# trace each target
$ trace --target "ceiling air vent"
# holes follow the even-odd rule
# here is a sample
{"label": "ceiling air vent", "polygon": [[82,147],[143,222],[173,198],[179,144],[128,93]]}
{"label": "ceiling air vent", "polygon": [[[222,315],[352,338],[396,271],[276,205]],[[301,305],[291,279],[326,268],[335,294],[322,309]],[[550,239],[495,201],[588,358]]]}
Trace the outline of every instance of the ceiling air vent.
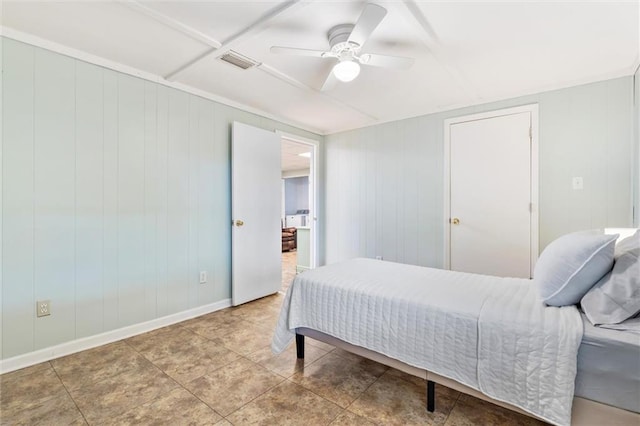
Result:
{"label": "ceiling air vent", "polygon": [[254,67],[260,64],[256,61],[231,50],[226,53],[220,57],[220,59],[242,69],[246,69]]}

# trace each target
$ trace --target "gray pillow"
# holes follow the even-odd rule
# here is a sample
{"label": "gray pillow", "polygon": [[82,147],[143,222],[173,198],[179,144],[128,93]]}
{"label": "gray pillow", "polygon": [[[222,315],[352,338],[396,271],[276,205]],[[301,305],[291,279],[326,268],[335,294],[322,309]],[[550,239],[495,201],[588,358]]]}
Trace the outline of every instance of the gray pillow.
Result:
{"label": "gray pillow", "polygon": [[544,302],[548,305],[555,306],[563,306],[577,304],[592,286],[611,270],[613,264],[614,248],[618,234],[611,235],[599,234],[590,232],[578,232],[565,235],[555,240],[548,245],[540,256],[534,270],[534,281]]}
{"label": "gray pillow", "polygon": [[603,277],[581,300],[582,308],[590,322],[594,324],[617,324],[637,315],[640,311],[640,233],[636,231],[634,235],[620,242],[616,249],[616,259],[612,271]]}

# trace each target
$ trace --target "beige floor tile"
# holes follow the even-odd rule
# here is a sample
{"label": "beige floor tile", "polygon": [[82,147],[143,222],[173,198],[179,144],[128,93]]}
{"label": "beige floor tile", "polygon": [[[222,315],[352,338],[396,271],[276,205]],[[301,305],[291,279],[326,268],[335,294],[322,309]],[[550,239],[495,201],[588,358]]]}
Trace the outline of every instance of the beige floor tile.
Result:
{"label": "beige floor tile", "polygon": [[[402,371],[392,368],[388,369],[388,374],[398,377],[416,384],[418,386],[425,388],[426,393],[426,379],[402,372]],[[451,396],[457,398],[458,394],[456,391],[451,390],[447,388],[441,387],[447,391],[445,392],[453,392],[456,394]],[[426,377],[426,372],[425,375]]]}
{"label": "beige floor tile", "polygon": [[266,306],[269,299],[261,298],[245,303],[236,306],[232,306],[229,310],[231,315],[236,316],[241,316],[245,315],[254,311],[258,311],[262,308]]}
{"label": "beige floor tile", "polygon": [[297,357],[295,345],[291,345],[284,351],[280,354],[276,355],[271,350],[270,344],[258,350],[247,356],[247,358],[257,363],[271,371],[288,378],[298,371],[302,371],[309,365],[328,353],[328,352],[313,346],[308,346],[305,351],[305,358],[302,360],[298,360]]}
{"label": "beige floor tile", "polygon": [[261,307],[268,306],[280,306],[284,299],[284,295],[280,292],[276,292],[255,300],[232,308],[232,311],[241,308],[249,308],[261,306]]}
{"label": "beige floor tile", "polygon": [[269,325],[275,328],[280,312],[280,305],[262,302],[254,302],[250,304],[246,304],[236,308],[232,311],[232,315],[252,323],[264,325]]}
{"label": "beige floor tile", "polygon": [[451,412],[445,424],[448,426],[473,426],[477,425],[490,426],[524,426],[545,425],[545,423],[532,418],[512,411],[467,395],[461,395]]}
{"label": "beige floor tile", "polygon": [[21,377],[51,369],[50,362],[44,362],[28,367],[24,368],[0,375],[0,384],[4,381],[10,381]]}
{"label": "beige floor tile", "polygon": [[205,404],[183,388],[179,388],[172,391],[159,397],[154,400],[134,408],[119,416],[111,420],[104,422],[105,425],[125,425],[140,424],[148,425],[152,424],[181,425],[214,425],[224,419]]}
{"label": "beige floor tile", "polygon": [[289,381],[285,381],[227,417],[230,422],[235,425],[279,425],[283,426],[290,425],[327,425],[340,414],[341,408],[335,404]]}
{"label": "beige floor tile", "polygon": [[258,365],[244,358],[239,360],[186,384],[185,387],[201,400],[223,416],[228,415],[284,380],[282,376],[277,375]]}
{"label": "beige floor tile", "polygon": [[300,372],[295,373],[290,379],[317,394],[332,401],[345,408],[351,403],[386,371],[388,367],[368,360],[351,360],[329,353]]}
{"label": "beige floor tile", "polygon": [[51,361],[51,363],[56,372],[68,389],[75,389],[82,386],[86,383],[94,383],[124,372],[137,369],[150,362],[123,341],[119,341],[114,343],[74,354]]}
{"label": "beige floor tile", "polygon": [[10,382],[13,380],[36,373],[43,372],[49,370],[53,370],[49,362],[45,362],[28,367],[24,368],[0,375],[0,402],[2,399],[3,387],[3,383]]}
{"label": "beige floor tile", "polygon": [[0,398],[0,411],[4,413],[18,411],[39,405],[48,400],[53,398],[60,397],[67,392],[52,367],[32,370],[32,374],[18,374],[3,376],[0,385],[2,392]]}
{"label": "beige floor tile", "polygon": [[244,320],[244,326],[225,336],[220,339],[224,346],[233,351],[242,355],[248,355],[266,346],[271,344],[272,337],[276,326],[262,325],[255,324]]}
{"label": "beige floor tile", "polygon": [[229,311],[223,310],[201,317],[193,319],[184,323],[183,326],[188,329],[199,335],[209,339],[216,339],[231,333],[244,326],[246,323],[238,316],[231,315]]}
{"label": "beige floor tile", "polygon": [[238,359],[240,355],[224,347],[220,342],[207,340],[200,342],[196,347],[195,345],[174,353],[162,359],[155,361],[154,364],[179,383],[184,384],[226,365]]}
{"label": "beige floor tile", "polygon": [[376,424],[370,420],[363,417],[357,415],[345,409],[331,424],[331,426],[376,426]]}
{"label": "beige floor tile", "polygon": [[308,345],[314,346],[318,348],[322,349],[326,351],[331,351],[335,349],[336,349],[335,346],[325,343],[308,337],[305,337],[305,347]]}
{"label": "beige floor tile", "polygon": [[82,387],[70,391],[72,397],[89,423],[98,423],[102,419],[110,418],[123,413],[130,409],[150,401],[176,388],[177,383],[153,365],[149,364],[136,370],[127,371],[96,383],[86,384]]}
{"label": "beige floor tile", "polygon": [[176,327],[169,330],[157,330],[153,332],[140,335],[128,339],[125,341],[137,351],[152,362],[159,360],[180,352],[187,351],[201,343],[206,339],[183,327]]}
{"label": "beige floor tile", "polygon": [[[427,383],[426,379],[409,374],[396,369],[390,368],[388,374],[402,379],[410,382],[423,389],[426,396],[426,389]],[[446,402],[446,400],[457,400],[461,393],[457,391],[441,385],[437,384],[435,385],[436,397],[436,404],[440,398],[444,398]]]}
{"label": "beige floor tile", "polygon": [[284,294],[277,292],[278,293],[271,294],[256,300],[249,303],[244,304],[238,307],[231,309],[233,310],[245,307],[249,308],[255,306],[265,306],[280,307],[284,299]]}
{"label": "beige floor tile", "polygon": [[56,396],[26,405],[13,406],[13,408],[0,410],[0,425],[50,425],[54,424],[65,425],[82,425],[86,424],[85,420],[73,401],[66,391],[63,390],[56,393]]}
{"label": "beige floor tile", "polygon": [[426,411],[426,391],[425,387],[404,379],[393,373],[385,373],[356,400],[349,406],[349,410],[378,424],[391,425],[435,425],[444,423],[456,400],[451,394],[445,391],[438,393],[440,386],[436,385],[437,398],[436,403],[436,410],[433,414]]}
{"label": "beige floor tile", "polygon": [[[364,359],[365,358],[361,356],[345,350],[339,348],[335,348],[330,352],[334,355],[336,355],[346,359],[355,361],[359,361]],[[310,340],[312,339],[308,339],[306,340]]]}
{"label": "beige floor tile", "polygon": [[282,252],[282,291],[286,293],[286,292],[296,275],[297,255],[297,251],[291,251],[287,252]]}

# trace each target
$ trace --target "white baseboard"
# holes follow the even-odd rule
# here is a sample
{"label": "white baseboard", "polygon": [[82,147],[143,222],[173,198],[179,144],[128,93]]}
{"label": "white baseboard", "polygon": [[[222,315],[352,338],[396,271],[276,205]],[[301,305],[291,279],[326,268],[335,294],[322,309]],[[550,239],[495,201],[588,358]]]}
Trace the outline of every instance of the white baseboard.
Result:
{"label": "white baseboard", "polygon": [[220,301],[148,321],[95,335],[78,339],[6,359],[0,361],[0,374],[6,373],[64,356],[110,343],[160,328],[202,315],[220,310],[231,306],[231,299],[225,299]]}

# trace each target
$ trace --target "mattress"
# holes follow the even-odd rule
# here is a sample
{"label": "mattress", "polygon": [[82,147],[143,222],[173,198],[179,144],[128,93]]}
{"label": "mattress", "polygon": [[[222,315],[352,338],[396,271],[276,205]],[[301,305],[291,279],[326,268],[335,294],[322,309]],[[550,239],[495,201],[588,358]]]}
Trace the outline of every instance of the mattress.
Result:
{"label": "mattress", "polygon": [[455,380],[492,398],[512,404],[554,424],[569,425],[576,372],[576,355],[582,336],[582,322],[576,307],[545,307],[529,280],[486,276],[364,259],[354,259],[304,272],[296,277],[286,295],[273,339],[272,348],[275,353],[281,352],[293,340],[295,329],[302,327],[318,331],[348,343],[374,351],[407,364]]}
{"label": "mattress", "polygon": [[296,276],[285,298],[286,308],[274,340],[273,350],[280,353],[293,339],[293,328],[305,327],[322,332],[352,344],[373,350],[416,367],[435,371],[477,390],[477,346],[478,320],[484,301],[491,294],[495,280],[489,277],[446,271],[365,259],[356,259],[304,272]]}
{"label": "mattress", "polygon": [[584,334],[578,353],[575,395],[581,397],[628,410],[640,413],[640,335],[633,332],[607,329],[593,326],[583,314]]}

